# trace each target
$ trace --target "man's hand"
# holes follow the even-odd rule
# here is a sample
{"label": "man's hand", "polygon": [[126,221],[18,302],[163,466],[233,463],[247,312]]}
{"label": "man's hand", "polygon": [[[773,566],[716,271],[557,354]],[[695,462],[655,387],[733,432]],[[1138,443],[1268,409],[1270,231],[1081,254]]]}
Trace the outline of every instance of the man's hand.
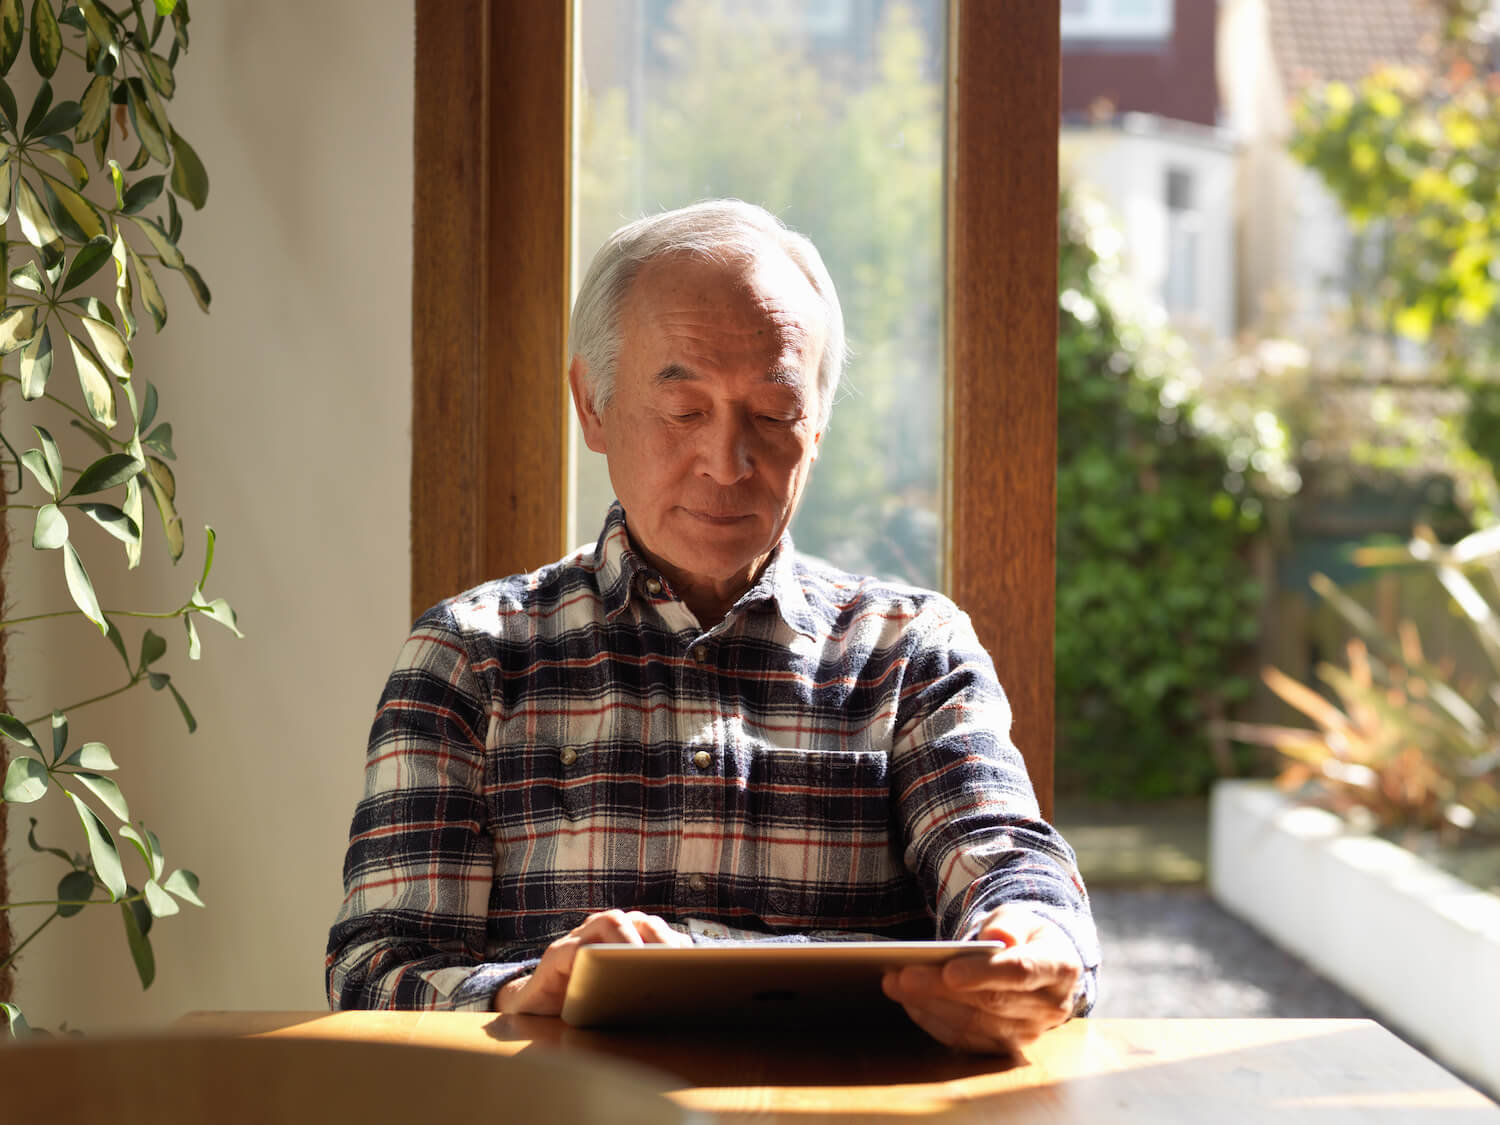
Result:
{"label": "man's hand", "polygon": [[660,917],[636,911],[627,912],[616,909],[590,915],[577,927],[549,945],[533,974],[512,980],[497,991],[494,1006],[496,1011],[556,1016],[560,1014],[574,959],[579,947],[586,944],[620,943],[637,945],[656,944],[687,946],[692,944],[691,938],[674,930]]}
{"label": "man's hand", "polygon": [[1024,1047],[1071,1016],[1084,969],[1075,948],[1060,928],[1023,907],[1005,904],[990,913],[974,935],[975,940],[1005,941],[1009,948],[984,955],[959,955],[941,966],[910,966],[886,973],[882,983],[886,996],[901,1004],[911,1019],[940,1042],[959,1049],[996,1054]]}

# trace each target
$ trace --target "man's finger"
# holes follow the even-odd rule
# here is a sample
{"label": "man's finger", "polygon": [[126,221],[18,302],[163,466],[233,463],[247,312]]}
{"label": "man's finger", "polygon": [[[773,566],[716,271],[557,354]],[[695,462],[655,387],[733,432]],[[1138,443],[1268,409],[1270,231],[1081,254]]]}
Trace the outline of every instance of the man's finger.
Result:
{"label": "man's finger", "polygon": [[631,912],[628,916],[637,933],[645,944],[661,944],[677,946],[691,944],[691,940],[670,927],[661,917],[641,912]]}

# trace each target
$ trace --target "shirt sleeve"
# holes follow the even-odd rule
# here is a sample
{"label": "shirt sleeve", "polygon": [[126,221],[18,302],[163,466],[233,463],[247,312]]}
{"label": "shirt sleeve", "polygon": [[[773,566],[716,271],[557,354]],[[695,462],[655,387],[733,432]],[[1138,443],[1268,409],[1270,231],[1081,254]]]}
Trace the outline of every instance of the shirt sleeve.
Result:
{"label": "shirt sleeve", "polygon": [[343,872],[345,898],[330,932],[325,970],[331,1008],[488,1010],[500,984],[534,967],[535,961],[510,964],[484,963],[493,856],[482,791],[488,707],[465,646],[449,612],[440,607],[419,619],[403,648],[381,698],[371,731],[364,775],[364,792],[353,817]]}
{"label": "shirt sleeve", "polygon": [[904,833],[905,860],[937,915],[937,938],[951,940],[970,937],[985,914],[1004,903],[1021,904],[1060,927],[1076,947],[1086,973],[1074,1013],[1086,1014],[1096,998],[1099,945],[1088,899],[1071,846],[1042,818],[1023,759],[1010,738],[1011,710],[990,660],[966,615],[950,606],[950,614],[935,620],[930,610],[916,621],[916,647],[908,663],[898,715],[891,779],[897,817]]}

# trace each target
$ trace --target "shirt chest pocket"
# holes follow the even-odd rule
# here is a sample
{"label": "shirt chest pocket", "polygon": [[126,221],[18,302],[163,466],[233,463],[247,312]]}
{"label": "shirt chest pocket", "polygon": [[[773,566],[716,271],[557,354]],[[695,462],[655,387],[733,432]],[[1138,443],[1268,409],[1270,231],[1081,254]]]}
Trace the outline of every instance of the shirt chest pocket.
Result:
{"label": "shirt chest pocket", "polygon": [[733,751],[734,766],[733,791],[727,795],[727,819],[737,824],[751,838],[798,848],[884,845],[888,838],[891,818],[886,754],[879,751],[832,751],[749,745]]}

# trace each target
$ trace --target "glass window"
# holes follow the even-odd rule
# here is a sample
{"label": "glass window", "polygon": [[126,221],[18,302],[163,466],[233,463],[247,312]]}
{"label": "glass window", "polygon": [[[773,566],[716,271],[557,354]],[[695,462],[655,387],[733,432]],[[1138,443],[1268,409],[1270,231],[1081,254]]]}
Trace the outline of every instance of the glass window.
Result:
{"label": "glass window", "polygon": [[1171,36],[1173,29],[1173,0],[1061,0],[1061,33],[1064,39],[1115,39],[1119,40],[1164,39]]}
{"label": "glass window", "polygon": [[[818,244],[840,293],[851,347],[850,363],[793,533],[799,548],[848,568],[931,586],[938,585],[943,406],[942,377],[944,0],[836,0],[748,5],[720,0],[580,0],[575,190],[575,280],[603,239],[625,220],[710,197],[733,196],[761,204]],[[576,431],[571,539],[581,543],[595,535],[612,495],[602,457],[587,450]]]}

